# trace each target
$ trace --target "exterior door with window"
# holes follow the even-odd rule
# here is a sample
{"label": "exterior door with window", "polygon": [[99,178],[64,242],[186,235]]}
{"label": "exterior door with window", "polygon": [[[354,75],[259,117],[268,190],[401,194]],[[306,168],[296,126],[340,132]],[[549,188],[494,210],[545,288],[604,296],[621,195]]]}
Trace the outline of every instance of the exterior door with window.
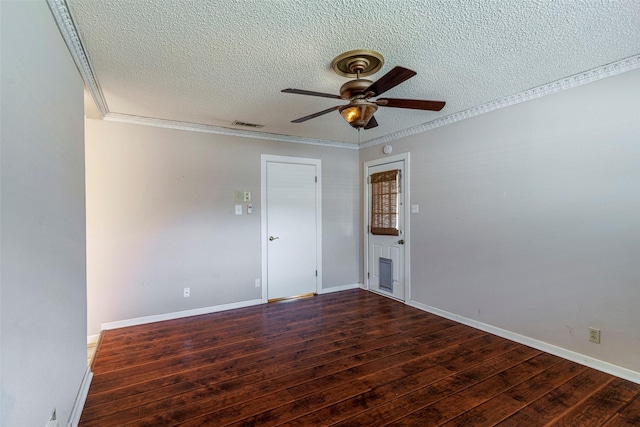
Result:
{"label": "exterior door with window", "polygon": [[404,228],[405,216],[404,160],[367,167],[368,220],[367,247],[368,257],[367,261],[369,289],[400,300],[405,301],[405,263]]}

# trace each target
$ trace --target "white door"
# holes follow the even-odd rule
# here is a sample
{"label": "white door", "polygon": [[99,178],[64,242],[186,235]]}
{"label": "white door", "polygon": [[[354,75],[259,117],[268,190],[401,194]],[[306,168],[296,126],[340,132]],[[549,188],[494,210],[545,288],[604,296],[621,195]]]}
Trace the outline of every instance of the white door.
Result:
{"label": "white door", "polygon": [[266,233],[263,234],[266,250],[266,296],[268,300],[295,296],[317,292],[318,274],[318,213],[319,191],[317,180],[319,164],[295,163],[295,158],[289,161],[279,161],[267,160],[263,167],[267,170],[263,178],[266,180],[265,193]]}
{"label": "white door", "polygon": [[368,221],[367,230],[367,271],[369,289],[394,298],[405,301],[405,207],[406,193],[405,160],[399,160],[391,162],[367,167],[367,217]]}

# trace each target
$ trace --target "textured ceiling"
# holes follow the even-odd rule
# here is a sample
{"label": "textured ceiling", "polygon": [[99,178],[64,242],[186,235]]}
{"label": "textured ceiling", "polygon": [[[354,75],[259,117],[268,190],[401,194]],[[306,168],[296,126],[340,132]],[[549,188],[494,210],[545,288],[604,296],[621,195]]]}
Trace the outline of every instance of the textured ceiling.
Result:
{"label": "textured ceiling", "polygon": [[370,49],[380,52],[386,60],[382,70],[368,79],[376,80],[397,64],[418,71],[415,77],[385,93],[384,97],[443,100],[448,103],[440,113],[380,107],[376,115],[379,127],[361,133],[361,141],[378,140],[421,125],[564,78],[640,54],[640,0],[560,0],[550,1],[518,0],[367,0],[315,1],[293,0],[223,0],[215,1],[159,0],[67,0],[68,7],[108,113],[229,128],[234,120],[265,125],[259,132],[329,141],[356,143],[359,135],[335,112],[297,125],[290,121],[344,102],[339,100],[281,93],[281,89],[289,87],[338,94],[339,87],[349,79],[334,74],[330,61],[342,52],[355,49]]}

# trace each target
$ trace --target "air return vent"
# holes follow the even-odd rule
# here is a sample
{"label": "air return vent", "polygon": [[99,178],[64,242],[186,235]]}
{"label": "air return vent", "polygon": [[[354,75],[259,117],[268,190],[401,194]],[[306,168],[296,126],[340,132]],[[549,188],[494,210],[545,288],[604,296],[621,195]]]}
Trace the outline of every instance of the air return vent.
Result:
{"label": "air return vent", "polygon": [[260,124],[249,123],[235,120],[232,124],[234,126],[238,126],[254,128],[261,128],[265,126]]}

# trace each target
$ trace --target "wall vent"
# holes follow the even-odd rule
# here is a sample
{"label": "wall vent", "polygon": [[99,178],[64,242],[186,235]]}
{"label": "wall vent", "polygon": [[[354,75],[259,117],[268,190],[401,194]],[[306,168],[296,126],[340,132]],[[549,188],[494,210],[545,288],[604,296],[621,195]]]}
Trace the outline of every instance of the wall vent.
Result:
{"label": "wall vent", "polygon": [[250,123],[239,121],[235,120],[237,121],[233,121],[232,125],[234,126],[238,126],[254,128],[260,128],[264,127],[264,125],[258,124]]}

